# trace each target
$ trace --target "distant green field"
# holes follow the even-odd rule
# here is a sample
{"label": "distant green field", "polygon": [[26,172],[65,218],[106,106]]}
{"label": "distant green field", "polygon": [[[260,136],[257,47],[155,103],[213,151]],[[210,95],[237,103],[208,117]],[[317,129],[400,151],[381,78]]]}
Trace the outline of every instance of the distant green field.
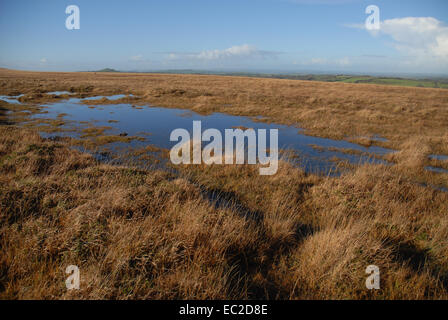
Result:
{"label": "distant green field", "polygon": [[420,79],[391,78],[371,77],[368,76],[362,77],[340,76],[336,76],[337,79],[335,81],[341,82],[352,83],[368,83],[386,85],[393,85],[413,87],[418,87],[441,88],[448,88],[448,81],[444,79],[442,80]]}
{"label": "distant green field", "polygon": [[384,77],[362,76],[338,75],[269,75],[270,78],[275,78],[292,79],[303,80],[318,81],[333,82],[356,83],[374,84],[383,85],[391,85],[413,87],[442,88],[448,89],[448,79],[444,78],[438,79],[418,79],[402,78]]}
{"label": "distant green field", "polygon": [[[154,72],[147,72],[151,73],[188,74],[214,75],[235,76],[281,79],[302,80],[314,81],[333,82],[356,83],[402,86],[413,87],[439,88],[448,89],[448,77],[432,78],[411,78],[389,77],[362,76],[354,75],[343,75],[321,74],[301,74],[261,73],[239,72],[225,72],[201,70],[162,70]],[[97,71],[98,72],[121,72],[108,68]]]}

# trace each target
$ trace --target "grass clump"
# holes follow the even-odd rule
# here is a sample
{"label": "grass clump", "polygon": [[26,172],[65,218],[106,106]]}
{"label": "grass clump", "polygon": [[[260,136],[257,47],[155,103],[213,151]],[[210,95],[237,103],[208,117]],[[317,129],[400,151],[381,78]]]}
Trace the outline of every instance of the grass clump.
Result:
{"label": "grass clump", "polygon": [[[0,244],[2,253],[0,260],[0,298],[79,299],[394,299],[448,299],[447,279],[448,275],[448,197],[446,193],[405,180],[390,167],[366,165],[333,179],[310,175],[282,161],[275,176],[260,176],[256,166],[181,166],[177,173],[97,163],[91,156],[68,148],[66,142],[41,139],[36,132],[9,126],[0,128]],[[81,290],[67,291],[64,284],[66,267],[72,264],[79,265],[81,272]],[[373,292],[365,288],[365,268],[371,264],[379,265],[381,273],[381,289]]]}

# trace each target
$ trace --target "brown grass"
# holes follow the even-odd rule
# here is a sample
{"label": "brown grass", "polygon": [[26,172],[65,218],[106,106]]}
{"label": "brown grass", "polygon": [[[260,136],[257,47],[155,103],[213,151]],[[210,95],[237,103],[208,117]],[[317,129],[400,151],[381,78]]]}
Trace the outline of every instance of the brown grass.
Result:
{"label": "brown grass", "polygon": [[[448,154],[448,96],[445,90],[215,76],[71,73],[41,73],[0,70],[0,94],[26,94],[20,99],[27,104],[16,106],[0,103],[0,298],[75,299],[396,299],[448,299],[448,194],[418,183],[448,186],[448,175],[423,171],[425,165],[446,166],[446,161],[428,160],[427,155],[434,153]],[[143,170],[131,166],[112,166],[96,162],[92,157],[68,148],[75,142],[68,139],[53,141],[40,138],[36,131],[11,126],[26,121],[28,114],[42,112],[36,105],[65,98],[43,94],[56,90],[73,92],[75,97],[134,93],[137,97],[118,101],[141,105],[151,103],[162,106],[188,108],[202,113],[215,112],[264,117],[268,121],[302,126],[311,134],[336,138],[348,137],[365,145],[375,144],[395,148],[400,152],[387,157],[395,166],[365,165],[333,178],[310,175],[282,160],[275,176],[260,176],[257,166],[184,166],[175,173],[153,169]],[[365,289],[366,267],[372,264],[380,266],[382,290],[372,291]],[[67,292],[65,268],[72,263],[81,269],[81,290]],[[135,138],[105,136],[93,129],[89,133],[97,143]],[[62,117],[51,122],[40,120],[46,130],[61,130]],[[134,153],[146,155],[146,162],[158,161],[148,153],[159,151],[150,147]],[[374,134],[388,138],[389,142],[374,142]]]}
{"label": "brown grass", "polygon": [[[263,116],[265,121],[298,126],[305,128],[309,134],[340,139],[351,137],[353,141],[364,144],[376,144],[398,149],[410,139],[423,138],[427,141],[432,153],[448,154],[448,93],[445,89],[415,88],[361,84],[336,83],[275,79],[265,79],[223,76],[108,73],[51,73],[16,71],[0,69],[0,94],[26,94],[21,100],[31,103],[39,103],[57,100],[63,97],[46,96],[44,92],[68,90],[76,94],[71,97],[84,97],[97,95],[128,94],[132,93],[137,97],[129,97],[116,101],[89,101],[88,104],[102,104],[124,102],[140,105],[149,103],[157,106],[187,108],[201,113],[222,112],[236,115],[255,116]],[[380,143],[369,139],[377,134],[390,140],[386,143]]]}
{"label": "brown grass", "polygon": [[[90,156],[69,149],[65,143],[43,140],[34,132],[9,126],[0,128],[0,201],[1,223],[0,298],[75,299],[184,299],[254,299],[435,299],[448,298],[447,278],[448,274],[448,194],[405,181],[390,168],[381,166],[364,166],[339,178],[322,178],[308,175],[282,161],[277,176],[260,176],[255,166],[193,166],[181,168],[178,175],[157,170],[149,171],[96,163]],[[379,265],[381,272],[381,290],[371,292],[365,288],[365,268],[371,264]],[[66,291],[64,269],[71,264],[79,265],[81,272],[81,290]]]}

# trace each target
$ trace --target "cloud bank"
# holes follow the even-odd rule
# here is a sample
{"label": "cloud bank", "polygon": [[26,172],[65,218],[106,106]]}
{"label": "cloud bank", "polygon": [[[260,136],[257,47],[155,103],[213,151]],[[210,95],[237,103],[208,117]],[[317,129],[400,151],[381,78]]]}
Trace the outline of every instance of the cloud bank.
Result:
{"label": "cloud bank", "polygon": [[386,20],[382,22],[380,32],[389,36],[395,41],[394,45],[398,50],[409,53],[416,56],[441,59],[445,62],[448,62],[448,28],[440,21],[432,17],[406,17]]}
{"label": "cloud bank", "polygon": [[[373,37],[384,36],[389,36],[392,40],[392,46],[403,55],[402,65],[417,66],[421,68],[428,68],[432,69],[443,68],[448,68],[448,28],[444,23],[433,17],[405,17],[403,18],[397,18],[381,21],[380,30],[367,30]],[[365,24],[347,24],[346,27],[357,28],[366,30]]]}
{"label": "cloud bank", "polygon": [[178,60],[182,59],[187,60],[200,62],[201,61],[205,62],[218,61],[225,62],[251,60],[249,59],[260,58],[264,59],[267,58],[275,58],[280,52],[261,50],[258,49],[254,46],[246,44],[233,46],[225,49],[206,50],[196,53],[169,53],[166,57],[170,60]]}

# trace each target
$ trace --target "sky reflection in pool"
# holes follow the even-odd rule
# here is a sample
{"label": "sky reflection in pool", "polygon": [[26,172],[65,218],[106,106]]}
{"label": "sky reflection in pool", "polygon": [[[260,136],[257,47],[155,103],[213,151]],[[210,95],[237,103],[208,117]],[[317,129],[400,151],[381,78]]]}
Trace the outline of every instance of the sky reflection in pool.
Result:
{"label": "sky reflection in pool", "polygon": [[[60,113],[68,114],[63,117],[68,123],[62,128],[85,127],[90,126],[79,122],[89,122],[96,126],[109,126],[114,128],[105,132],[107,134],[117,134],[125,132],[130,136],[144,136],[146,141],[134,141],[130,143],[131,147],[140,147],[150,144],[162,148],[170,149],[177,142],[170,142],[170,133],[177,128],[183,128],[192,133],[193,120],[198,120],[202,121],[202,130],[213,128],[220,130],[224,138],[224,130],[238,127],[258,129],[279,129],[279,149],[291,149],[299,153],[302,159],[301,164],[307,171],[316,172],[327,172],[336,166],[330,159],[336,157],[342,160],[347,160],[354,165],[366,162],[387,164],[387,161],[375,158],[370,155],[384,155],[394,151],[377,146],[365,147],[342,140],[337,140],[308,136],[299,132],[299,128],[271,123],[258,122],[248,117],[236,116],[218,113],[207,115],[200,115],[189,110],[152,107],[134,108],[129,104],[99,105],[93,108],[79,103],[80,99],[73,98],[62,102],[44,105],[48,109],[48,114],[37,114],[33,118],[56,118]],[[371,154],[349,154],[333,150],[326,150],[331,147],[349,149]],[[79,137],[79,132],[57,132],[59,133],[43,136],[53,136],[57,135]],[[129,144],[122,143],[108,144],[109,148],[119,148],[129,146]],[[113,99],[119,99],[126,95],[116,95]],[[148,136],[142,135],[142,131],[151,134]],[[312,144],[321,147],[320,149],[313,148]],[[117,120],[111,124],[110,120]]]}
{"label": "sky reflection in pool", "polygon": [[448,170],[446,169],[441,168],[437,167],[428,166],[424,168],[428,171],[439,173],[448,173]]}
{"label": "sky reflection in pool", "polygon": [[54,91],[52,92],[48,92],[45,94],[54,95],[70,95],[75,94],[67,91]]}
{"label": "sky reflection in pool", "polygon": [[429,158],[433,160],[445,161],[448,160],[448,155],[430,155]]}
{"label": "sky reflection in pool", "polygon": [[[123,94],[117,94],[119,95],[105,96],[99,96],[89,97],[81,99],[81,100],[85,100],[90,101],[100,100],[104,98],[108,98],[107,99],[112,101],[121,99],[127,97],[127,95]],[[130,93],[129,97],[133,97],[132,93],[131,95]]]}
{"label": "sky reflection in pool", "polygon": [[10,96],[0,95],[0,100],[2,100],[11,104],[22,104],[17,99],[24,95],[23,94],[16,96]]}

